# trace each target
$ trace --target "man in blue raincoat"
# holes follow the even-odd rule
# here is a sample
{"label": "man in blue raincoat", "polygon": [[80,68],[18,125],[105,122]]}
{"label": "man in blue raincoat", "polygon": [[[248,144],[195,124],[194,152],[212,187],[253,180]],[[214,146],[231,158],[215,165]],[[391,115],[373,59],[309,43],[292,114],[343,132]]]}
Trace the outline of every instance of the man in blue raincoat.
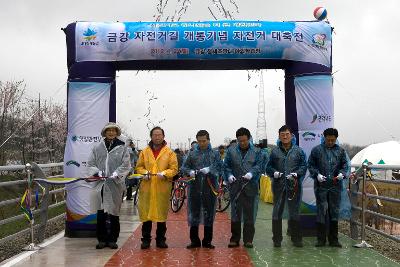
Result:
{"label": "man in blue raincoat", "polygon": [[231,236],[228,248],[238,247],[241,237],[241,222],[244,221],[243,232],[243,238],[244,246],[252,249],[255,230],[254,226],[257,213],[259,197],[259,181],[262,169],[264,158],[260,149],[255,147],[251,141],[251,135],[249,130],[245,128],[241,128],[236,131],[237,143],[230,146],[224,160],[224,178],[226,183],[229,183],[229,187],[231,203]]}
{"label": "man in blue raincoat", "polygon": [[326,222],[329,222],[329,232],[328,237],[329,245],[335,247],[342,247],[338,240],[338,225],[341,196],[343,185],[342,181],[346,178],[349,170],[349,159],[345,150],[336,144],[338,133],[337,129],[329,128],[323,132],[324,138],[324,142],[312,149],[308,162],[308,166],[311,177],[314,179],[314,190],[316,198],[317,212],[317,247],[325,246],[326,240]]}
{"label": "man in blue raincoat", "polygon": [[285,125],[279,129],[279,138],[277,146],[272,151],[267,165],[266,172],[272,179],[273,202],[274,204],[272,218],[272,226],[274,247],[280,247],[282,239],[282,216],[286,202],[289,214],[289,219],[288,223],[290,230],[291,239],[295,247],[302,247],[302,237],[299,224],[299,212],[301,200],[302,186],[302,181],[306,173],[307,168],[306,161],[306,157],[304,152],[296,143],[295,139],[289,126]]}
{"label": "man in blue raincoat", "polygon": [[[181,168],[181,172],[195,179],[188,183],[188,223],[190,227],[190,237],[191,243],[186,247],[189,249],[201,247],[213,249],[216,247],[212,244],[213,230],[213,224],[215,216],[216,208],[215,208],[218,179],[220,177],[222,168],[222,162],[220,158],[219,152],[211,149],[209,133],[205,130],[200,130],[196,135],[197,143],[189,153]],[[204,237],[201,243],[199,236],[199,224],[204,223]]]}

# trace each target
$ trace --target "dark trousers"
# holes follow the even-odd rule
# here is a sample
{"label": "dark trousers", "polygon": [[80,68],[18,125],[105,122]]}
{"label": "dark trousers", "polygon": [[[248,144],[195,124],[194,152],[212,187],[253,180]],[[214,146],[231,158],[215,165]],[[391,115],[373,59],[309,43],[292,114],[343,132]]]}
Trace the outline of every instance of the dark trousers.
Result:
{"label": "dark trousers", "polygon": [[328,234],[327,232],[327,226],[326,224],[318,223],[317,221],[317,239],[319,243],[321,243],[325,244],[326,243],[326,239],[327,233],[328,235],[328,241],[330,244],[334,244],[338,242],[338,221],[331,221],[330,220],[329,225]]}
{"label": "dark trousers", "polygon": [[[204,226],[204,237],[202,243],[205,244],[211,244],[213,236],[213,226]],[[199,226],[191,226],[190,229],[190,237],[191,243],[198,244],[200,244],[199,231]]]}
{"label": "dark trousers", "polygon": [[126,195],[128,200],[132,199],[132,192],[133,186],[127,186],[127,188]]}
{"label": "dark trousers", "polygon": [[127,192],[126,190],[127,199],[132,199],[132,195],[133,187],[137,186],[138,184],[138,183],[137,179],[125,179],[125,181]]}
{"label": "dark trousers", "polygon": [[[243,228],[243,241],[244,243],[253,242],[253,240],[255,232],[255,228],[253,223],[244,223]],[[241,222],[231,222],[231,236],[230,241],[233,242],[239,242],[241,238]]]}
{"label": "dark trousers", "polygon": [[[116,242],[119,236],[120,230],[119,216],[115,216],[104,212],[104,210],[98,210],[97,213],[97,218],[96,235],[99,242],[106,242],[104,243]],[[109,220],[109,227],[107,227],[107,220]]]}
{"label": "dark trousers", "polygon": [[[166,233],[167,228],[166,226],[166,222],[157,222],[156,237],[156,241],[158,242],[167,240],[166,239],[165,235]],[[152,225],[152,221],[147,221],[142,223],[142,241],[151,241],[151,235]]]}
{"label": "dark trousers", "polygon": [[[239,242],[241,238],[241,222],[243,222],[243,243],[253,242],[255,231],[255,223],[258,206],[258,185],[249,184],[246,188],[250,191],[247,195],[245,189],[239,196],[236,202],[231,203],[231,234],[230,242]],[[235,194],[231,194],[231,200],[235,196],[236,192],[233,193]]]}

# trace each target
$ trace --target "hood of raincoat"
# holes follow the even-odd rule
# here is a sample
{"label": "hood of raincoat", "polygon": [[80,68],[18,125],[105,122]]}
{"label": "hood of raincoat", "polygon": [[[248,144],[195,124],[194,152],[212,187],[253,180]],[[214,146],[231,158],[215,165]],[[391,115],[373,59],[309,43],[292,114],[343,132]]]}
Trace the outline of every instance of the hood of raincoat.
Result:
{"label": "hood of raincoat", "polygon": [[[325,144],[325,138],[322,134],[321,136],[320,140],[320,144]],[[340,144],[339,140],[337,138],[336,141],[335,146],[339,146]]]}
{"label": "hood of raincoat", "polygon": [[[196,151],[200,151],[200,147],[199,144],[195,144],[194,149]],[[212,148],[211,143],[209,143],[206,149],[207,150],[211,150]]]}
{"label": "hood of raincoat", "polygon": [[105,137],[105,131],[108,129],[115,128],[117,131],[117,136],[120,136],[121,134],[121,128],[114,122],[110,122],[106,124],[101,131],[101,136]]}
{"label": "hood of raincoat", "polygon": [[[292,133],[292,137],[291,141],[292,145],[296,145],[297,141],[297,139],[295,135],[293,134]],[[276,142],[276,144],[279,148],[282,144],[282,143],[280,139],[278,138]]]}

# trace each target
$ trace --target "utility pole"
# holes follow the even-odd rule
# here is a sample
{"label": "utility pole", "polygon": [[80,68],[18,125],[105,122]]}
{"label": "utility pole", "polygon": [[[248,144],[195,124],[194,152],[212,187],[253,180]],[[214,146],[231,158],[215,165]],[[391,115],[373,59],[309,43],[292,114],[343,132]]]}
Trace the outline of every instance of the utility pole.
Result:
{"label": "utility pole", "polygon": [[264,70],[260,70],[260,79],[259,94],[258,111],[257,124],[256,137],[258,142],[262,141],[263,139],[267,139],[266,127],[265,110],[264,90],[263,71]]}

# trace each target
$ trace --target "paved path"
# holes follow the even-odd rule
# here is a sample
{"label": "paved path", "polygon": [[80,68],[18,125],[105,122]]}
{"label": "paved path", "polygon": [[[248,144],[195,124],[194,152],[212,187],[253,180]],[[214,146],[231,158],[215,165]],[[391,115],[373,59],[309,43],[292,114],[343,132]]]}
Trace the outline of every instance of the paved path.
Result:
{"label": "paved path", "polygon": [[[48,266],[53,267],[64,266],[73,267],[96,266],[104,266],[104,265],[116,251],[108,248],[100,250],[94,249],[98,241],[94,238],[73,238],[61,237],[61,238],[28,257],[24,257],[28,254],[23,253],[7,261],[13,260],[18,257],[22,258],[20,262],[10,266],[33,267],[43,267]],[[120,246],[129,238],[140,223],[134,207],[132,201],[128,202],[124,201],[122,205],[120,218],[121,228],[120,236],[117,242]],[[6,263],[2,262],[0,266]]]}
{"label": "paved path", "polygon": [[[272,205],[260,202],[256,226],[256,233],[254,242],[255,248],[247,250],[252,259],[254,266],[295,266],[299,267],[303,266],[308,267],[353,266],[351,267],[362,266],[395,266],[399,267],[400,265],[376,252],[372,249],[362,249],[352,248],[353,244],[359,243],[339,233],[339,239],[343,246],[343,249],[329,247],[317,248],[314,245],[316,241],[316,237],[309,237],[303,238],[304,248],[297,248],[292,246],[289,236],[284,236],[281,248],[274,248],[272,240],[272,225],[271,221],[272,213]],[[287,224],[285,220],[283,233],[286,233],[286,228]]]}
{"label": "paved path", "polygon": [[[167,225],[167,239],[168,249],[159,249],[155,248],[155,242],[153,239],[150,250],[141,250],[140,247],[141,228],[139,226],[134,233],[127,241],[121,249],[108,262],[105,266],[209,266],[253,266],[249,255],[243,247],[232,249],[227,248],[230,236],[230,221],[227,213],[217,214],[214,226],[214,233],[213,244],[217,247],[213,249],[198,248],[194,249],[185,249],[189,242],[188,226],[186,216],[186,211],[184,206],[178,214],[170,213]],[[155,237],[155,224],[153,224],[153,231],[152,236]],[[203,234],[200,230],[200,238],[202,239]]]}
{"label": "paved path", "polygon": [[360,266],[383,266],[388,267],[400,265],[383,256],[372,249],[357,249],[352,247],[356,242],[340,234],[340,241],[345,246],[341,249],[328,247],[320,248],[314,248],[315,238],[310,237],[304,238],[304,248],[294,248],[288,237],[284,237],[281,248],[273,248],[271,237],[271,219],[272,205],[260,202],[256,227],[256,232],[253,249],[246,249],[242,246],[234,249],[227,249],[230,233],[230,221],[227,213],[217,214],[214,232],[214,244],[217,248],[213,250],[203,248],[191,250],[186,249],[186,245],[189,243],[188,230],[186,219],[186,210],[182,209],[178,214],[169,213],[167,236],[168,249],[156,249],[154,240],[149,250],[140,250],[140,225],[132,202],[124,202],[121,217],[121,234],[118,242],[120,250],[112,250],[108,248],[99,251],[94,248],[97,242],[94,238],[61,238],[39,251],[23,259],[13,266],[118,266],[251,266],[303,266],[312,267],[349,266],[353,267]]}

